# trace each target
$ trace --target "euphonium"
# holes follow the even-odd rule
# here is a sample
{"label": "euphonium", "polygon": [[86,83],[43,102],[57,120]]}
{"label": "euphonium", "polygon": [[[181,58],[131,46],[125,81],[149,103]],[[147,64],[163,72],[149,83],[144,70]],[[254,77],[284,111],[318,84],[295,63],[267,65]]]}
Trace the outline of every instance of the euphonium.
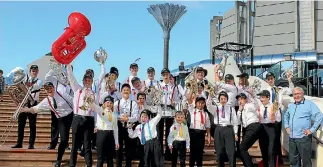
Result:
{"label": "euphonium", "polygon": [[82,14],[77,12],[74,12],[69,15],[68,21],[69,27],[65,27],[65,32],[53,43],[52,48],[52,53],[57,61],[62,64],[67,64],[71,63],[74,59],[86,46],[85,36],[89,35],[91,31],[91,25],[88,19]]}

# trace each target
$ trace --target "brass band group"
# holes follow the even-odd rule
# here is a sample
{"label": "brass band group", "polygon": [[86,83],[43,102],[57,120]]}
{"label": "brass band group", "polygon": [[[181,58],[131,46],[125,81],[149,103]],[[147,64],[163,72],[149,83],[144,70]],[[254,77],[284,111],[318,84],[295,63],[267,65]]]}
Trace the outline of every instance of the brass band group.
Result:
{"label": "brass band group", "polygon": [[[304,98],[304,91],[292,83],[292,75],[288,75],[289,87],[275,87],[275,75],[270,72],[266,75],[266,81],[270,87],[255,94],[248,82],[249,75],[245,73],[238,75],[240,83],[235,83],[233,75],[229,74],[222,76],[219,72],[219,65],[214,65],[214,75],[215,83],[211,83],[204,78],[209,72],[201,67],[196,67],[192,74],[192,78],[184,87],[177,85],[175,79],[167,68],[161,70],[162,81],[155,80],[155,70],[152,66],[147,69],[147,80],[136,77],[139,70],[138,64],[132,63],[129,68],[130,74],[123,82],[119,82],[119,70],[114,66],[106,73],[104,60],[101,64],[101,73],[96,81],[93,69],[86,70],[82,79],[83,83],[78,83],[73,73],[73,68],[70,64],[66,65],[67,74],[64,79],[53,68],[48,71],[43,82],[37,76],[39,71],[37,65],[32,65],[24,82],[27,87],[31,87],[31,94],[34,101],[28,101],[18,117],[18,137],[17,144],[12,148],[22,148],[26,121],[28,117],[30,130],[29,149],[33,149],[35,141],[37,113],[44,111],[51,111],[53,118],[57,123],[60,137],[56,166],[61,166],[62,157],[68,145],[70,131],[72,127],[72,143],[69,166],[77,166],[77,156],[79,148],[83,146],[86,166],[92,166],[92,143],[96,143],[97,155],[97,167],[102,167],[105,162],[110,167],[114,166],[113,159],[116,158],[116,166],[121,167],[124,156],[126,167],[132,166],[132,160],[136,158],[140,159],[139,167],[164,166],[164,160],[170,160],[173,166],[177,165],[178,158],[181,167],[185,166],[187,152],[189,152],[189,166],[203,166],[204,147],[214,138],[215,159],[220,167],[224,167],[224,163],[228,162],[231,167],[236,166],[236,158],[240,158],[246,167],[255,166],[248,151],[258,139],[262,156],[262,165],[266,167],[278,166],[282,163],[281,140],[282,122],[290,136],[289,147],[290,163],[294,166],[298,166],[302,163],[304,167],[311,167],[311,134],[317,130],[322,122],[323,117],[318,107],[311,101]],[[293,95],[295,103],[289,104],[287,111],[282,104],[282,95]],[[39,99],[40,90],[43,86],[48,96],[41,101]],[[92,141],[94,133],[97,141]]]}

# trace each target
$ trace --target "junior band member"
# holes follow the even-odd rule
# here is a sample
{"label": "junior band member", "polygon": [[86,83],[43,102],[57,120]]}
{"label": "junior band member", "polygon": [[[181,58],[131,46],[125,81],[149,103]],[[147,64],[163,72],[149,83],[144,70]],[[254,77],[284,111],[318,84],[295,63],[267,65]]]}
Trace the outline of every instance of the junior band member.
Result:
{"label": "junior band member", "polygon": [[[136,102],[131,100],[130,98],[131,88],[129,84],[123,84],[121,89],[122,93],[122,98],[118,101],[114,102],[114,111],[118,113],[119,117],[118,123],[119,141],[120,148],[117,152],[116,160],[117,166],[117,167],[121,167],[122,166],[123,156],[124,149],[125,149],[126,155],[126,167],[130,167],[132,163],[133,154],[135,149],[134,148],[136,140],[129,138],[128,130],[127,130],[129,126],[130,126],[138,121],[138,107]],[[122,147],[125,146],[125,148]]]}
{"label": "junior band member", "polygon": [[230,167],[234,167],[236,166],[235,143],[238,139],[238,135],[237,134],[238,130],[238,126],[240,123],[237,117],[235,109],[231,106],[227,105],[228,98],[228,94],[225,92],[220,92],[219,97],[218,97],[220,102],[219,106],[215,106],[211,105],[210,98],[208,101],[208,105],[207,106],[209,111],[213,116],[214,114],[214,122],[216,125],[214,136],[215,141],[215,147],[217,155],[217,159],[219,164],[219,167],[224,167],[224,164],[226,155],[228,156],[229,162]]}
{"label": "junior band member", "polygon": [[242,143],[241,141],[240,148],[240,156],[243,163],[245,167],[253,167],[253,164],[252,159],[248,152],[248,149],[258,140],[261,133],[262,127],[259,122],[258,113],[254,103],[247,103],[248,99],[246,94],[242,93],[237,96],[237,97],[239,105],[238,116],[238,120],[239,118],[244,129]]}
{"label": "junior band member", "polygon": [[211,139],[210,134],[210,120],[208,114],[205,110],[205,98],[203,97],[197,97],[195,101],[195,106],[194,108],[192,104],[193,102],[192,95],[188,100],[189,106],[188,110],[189,112],[187,118],[187,123],[189,128],[190,138],[190,165],[188,166],[192,167],[196,166],[198,167],[202,167],[203,157],[203,151],[205,143],[205,133],[207,133],[207,139],[209,144]]}
{"label": "junior band member", "polygon": [[106,161],[108,167],[113,167],[113,157],[115,150],[115,149],[119,149],[118,136],[118,127],[117,123],[118,115],[115,111],[114,113],[113,107],[114,99],[110,96],[108,96],[104,98],[104,99],[102,107],[99,106],[94,103],[93,102],[92,109],[96,111],[97,111],[96,123],[97,131],[97,138],[96,142],[97,148],[97,167],[103,167],[104,162]]}
{"label": "junior band member", "polygon": [[274,122],[275,123],[277,119],[281,120],[280,116],[281,116],[279,111],[275,110],[272,103],[270,103],[270,92],[267,90],[263,90],[262,92],[257,95],[261,97],[260,98],[261,104],[258,110],[259,120],[259,121],[263,127],[259,140],[259,143],[262,155],[264,167],[269,167],[267,166],[273,167],[275,166],[274,147],[274,143],[276,135]]}
{"label": "junior band member", "polygon": [[162,155],[161,152],[161,148],[159,140],[157,138],[157,129],[156,127],[162,116],[160,109],[157,113],[157,116],[153,118],[150,121],[149,117],[151,116],[151,112],[148,110],[144,110],[143,112],[142,110],[140,117],[141,117],[141,121],[142,123],[136,127],[134,131],[130,127],[128,130],[129,136],[130,138],[134,138],[138,137],[140,140],[142,145],[144,145],[144,154],[145,166],[148,167],[162,167],[161,160]]}
{"label": "junior band member", "polygon": [[59,95],[60,93],[55,91],[55,90],[54,86],[52,82],[48,82],[46,83],[45,83],[44,87],[48,96],[44,99],[37,105],[31,108],[23,108],[22,112],[26,112],[34,114],[38,112],[45,111],[51,111],[54,113],[58,120],[58,124],[60,137],[60,143],[58,149],[57,161],[55,167],[60,167],[61,165],[61,161],[65,151],[66,146],[67,147],[69,139],[69,133],[71,125],[73,118],[73,111],[68,104],[73,102],[73,98],[66,93]]}
{"label": "junior band member", "polygon": [[181,111],[177,111],[175,115],[176,124],[175,122],[170,128],[170,132],[167,139],[168,146],[171,151],[172,155],[172,167],[176,167],[177,165],[177,161],[178,155],[180,160],[180,165],[181,167],[185,167],[186,155],[186,151],[189,152],[190,144],[190,138],[188,128],[184,123],[185,114]]}

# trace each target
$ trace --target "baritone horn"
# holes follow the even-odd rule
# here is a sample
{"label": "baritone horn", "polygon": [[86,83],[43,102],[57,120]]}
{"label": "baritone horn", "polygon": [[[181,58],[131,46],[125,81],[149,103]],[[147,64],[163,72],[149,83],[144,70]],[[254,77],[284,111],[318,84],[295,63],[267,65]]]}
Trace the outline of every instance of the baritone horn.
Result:
{"label": "baritone horn", "polygon": [[69,27],[65,27],[65,32],[53,43],[52,48],[52,53],[57,61],[62,64],[70,64],[79,54],[86,46],[85,36],[89,35],[91,31],[91,25],[88,19],[82,14],[78,12],[74,12],[69,15],[68,20]]}
{"label": "baritone horn", "polygon": [[34,104],[34,100],[31,95],[31,91],[32,87],[27,88],[23,83],[24,78],[25,80],[26,75],[23,69],[19,67],[17,67],[11,71],[7,76],[6,78],[6,82],[8,85],[8,92],[9,96],[14,102],[17,106],[17,108],[10,120],[5,130],[1,136],[1,140],[2,142],[1,147],[6,141],[6,140],[10,133],[12,128],[15,124],[15,122],[17,119],[23,106],[25,105],[27,101],[29,101]]}

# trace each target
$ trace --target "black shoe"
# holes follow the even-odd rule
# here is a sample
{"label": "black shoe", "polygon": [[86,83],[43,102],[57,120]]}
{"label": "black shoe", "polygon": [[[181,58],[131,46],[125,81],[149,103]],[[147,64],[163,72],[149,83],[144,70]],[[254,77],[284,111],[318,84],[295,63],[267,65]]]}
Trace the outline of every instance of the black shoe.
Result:
{"label": "black shoe", "polygon": [[48,148],[48,150],[52,150],[56,148],[52,146],[48,146],[47,150]]}
{"label": "black shoe", "polygon": [[34,149],[34,146],[33,145],[29,145],[28,149]]}
{"label": "black shoe", "polygon": [[11,147],[12,148],[22,148],[22,144],[17,144]]}
{"label": "black shoe", "polygon": [[61,162],[59,161],[57,161],[55,165],[55,167],[61,167]]}

